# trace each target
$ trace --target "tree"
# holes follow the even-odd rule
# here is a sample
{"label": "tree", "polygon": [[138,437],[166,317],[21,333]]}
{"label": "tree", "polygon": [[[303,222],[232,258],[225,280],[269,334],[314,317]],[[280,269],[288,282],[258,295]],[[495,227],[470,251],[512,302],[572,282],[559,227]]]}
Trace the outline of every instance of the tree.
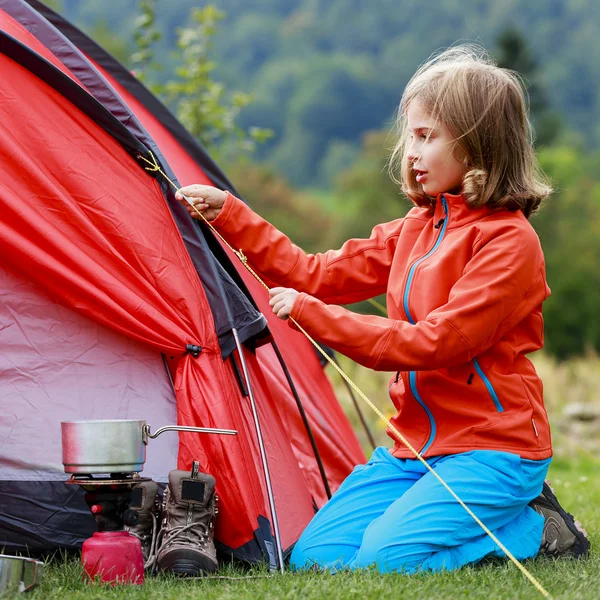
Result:
{"label": "tree", "polygon": [[[266,140],[273,134],[270,130],[253,127],[245,130],[237,125],[237,119],[242,109],[252,101],[252,95],[237,91],[228,92],[224,85],[215,81],[213,75],[216,65],[209,57],[213,39],[218,23],[226,16],[213,5],[207,5],[202,8],[192,9],[189,20],[192,24],[177,31],[177,46],[181,53],[181,64],[175,68],[175,76],[164,83],[150,84],[151,89],[165,100],[185,127],[207,150],[217,162],[226,162],[241,153],[253,152],[257,144]],[[137,18],[134,39],[137,49],[131,56],[131,61],[139,78],[145,82],[148,78],[147,69],[161,70],[161,66],[156,60],[155,45],[162,38],[162,34],[156,27],[156,0],[140,0],[141,15]]]}
{"label": "tree", "polygon": [[404,216],[410,208],[411,204],[403,195],[398,185],[391,180],[388,171],[388,158],[393,141],[390,134],[384,130],[369,131],[363,135],[360,154],[353,165],[339,174],[336,179],[334,194],[335,200],[334,209],[339,215],[339,221],[335,230],[334,244],[337,245],[352,237],[368,237],[373,227],[379,223],[390,221]]}
{"label": "tree", "polygon": [[545,90],[541,82],[538,65],[529,48],[525,39],[519,30],[511,27],[504,30],[497,39],[498,49],[496,53],[499,66],[516,71],[523,77],[526,84],[529,98],[529,105],[536,134],[536,144],[541,146],[550,145],[557,137],[561,128],[560,117],[550,109]]}
{"label": "tree", "polygon": [[233,180],[239,182],[240,191],[254,209],[262,216],[292,238],[292,241],[306,251],[315,253],[327,249],[331,230],[336,219],[336,215],[331,215],[317,198],[308,193],[293,189],[285,179],[269,167],[238,163],[229,169],[229,174]]}
{"label": "tree", "polygon": [[587,154],[573,147],[560,146],[542,151],[540,157],[542,167],[555,180],[560,182],[558,189],[547,202],[538,215],[534,215],[532,222],[540,237],[546,260],[547,278],[552,294],[544,304],[546,349],[560,359],[582,354],[589,350],[600,351],[600,235],[600,179],[597,174],[600,166],[600,153]]}

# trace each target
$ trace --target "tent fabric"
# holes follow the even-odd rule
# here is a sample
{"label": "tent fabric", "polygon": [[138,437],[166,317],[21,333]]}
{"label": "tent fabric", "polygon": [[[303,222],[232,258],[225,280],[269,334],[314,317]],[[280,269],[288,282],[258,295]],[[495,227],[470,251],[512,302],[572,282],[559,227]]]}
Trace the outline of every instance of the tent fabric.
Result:
{"label": "tent fabric", "polygon": [[[0,68],[6,78],[2,86],[0,153],[4,158],[0,196],[4,203],[0,236],[12,249],[3,259],[8,268],[17,269],[52,297],[77,309],[83,314],[157,350],[180,357],[174,381],[180,423],[251,431],[250,411],[239,404],[239,393],[223,363],[212,323],[205,318],[211,310],[156,182],[137,166],[121,147],[92,121],[68,105],[60,94],[42,84],[28,70],[0,55]],[[242,543],[250,524],[244,521],[246,499],[235,493],[239,488],[247,488],[255,514],[268,514],[261,479],[259,452],[251,436],[213,436],[208,454],[196,434],[180,433],[179,466],[188,468],[193,459],[199,459],[203,470],[214,473],[222,469],[228,473],[228,481],[221,480],[220,491],[229,501],[222,504],[223,521],[230,523],[222,542],[234,548]],[[197,358],[184,353],[187,344],[199,344],[204,349]],[[22,170],[37,152],[35,168],[29,168],[27,181],[23,181]],[[10,122],[23,125],[21,135],[6,126]],[[143,210],[136,210],[135,198],[144,198]],[[53,152],[39,153],[38,148],[53,148]],[[305,487],[298,471],[297,477],[301,490]],[[293,487],[289,471],[286,486]],[[276,425],[268,430],[278,434]],[[32,102],[18,101],[28,97]]]}
{"label": "tent fabric", "polygon": [[[0,544],[9,537],[14,547],[80,544],[76,529],[65,533],[66,514],[82,514],[74,499],[57,493],[63,477],[50,469],[60,459],[59,424],[63,414],[77,414],[84,418],[129,418],[172,419],[176,411],[179,424],[238,429],[238,437],[179,434],[178,468],[188,468],[194,459],[217,478],[221,502],[216,534],[221,547],[248,561],[264,555],[274,560],[266,488],[250,406],[236,372],[229,329],[239,327],[253,350],[243,349],[258,406],[272,479],[284,550],[293,544],[317,507],[326,501],[322,478],[283,368],[269,343],[256,348],[257,336],[274,335],[305,408],[332,489],[336,489],[354,464],[365,458],[310,345],[270,314],[266,292],[233,265],[187,214],[164,181],[153,179],[140,163],[139,155],[155,154],[166,172],[186,183],[206,180],[223,187],[230,184],[172,116],[161,122],[147,106],[166,111],[156,100],[140,102],[142,86],[117,64],[110,73],[76,49],[72,25],[70,41],[57,26],[58,16],[36,10],[38,3],[0,0],[0,158],[3,175],[0,184],[2,258],[0,288],[11,300],[0,305],[5,360],[0,373],[3,412],[13,421],[0,420],[0,502],[11,509],[0,520]],[[54,519],[31,518],[28,523],[15,516],[29,495],[42,494],[55,499],[46,503]],[[163,481],[167,470],[175,467],[174,442],[164,441],[165,451],[143,472]],[[185,352],[187,344],[199,344],[204,348],[197,358]],[[45,428],[34,451],[29,441],[33,432]],[[115,73],[139,92],[135,96],[116,79]],[[77,332],[64,333],[63,323],[77,323]],[[172,387],[162,363],[162,353],[173,379]]]}
{"label": "tent fabric", "polygon": [[[162,357],[146,345],[118,333],[50,299],[40,288],[20,273],[7,270],[4,264],[0,270],[0,348],[0,387],[2,391],[2,414],[0,418],[0,480],[49,480],[64,481],[66,477],[61,462],[60,429],[55,422],[89,419],[124,418],[144,419],[153,426],[176,422],[177,416],[174,391],[163,365]],[[144,474],[159,481],[166,481],[165,475],[177,459],[177,436],[162,435],[155,439],[148,451]],[[34,409],[38,407],[46,408],[51,401],[51,411]]]}
{"label": "tent fabric", "polygon": [[[15,22],[7,24],[15,37],[22,35],[29,39],[25,31],[29,29],[35,32],[36,49],[51,63],[76,82],[85,87],[90,93],[82,95],[80,91],[64,82],[59,85],[62,92],[72,101],[76,100],[85,106],[85,111],[112,133],[133,156],[141,155],[149,161],[148,148],[171,179],[175,179],[156,144],[114,90],[81,53],[56,29],[26,3],[0,0],[0,6],[22,26],[15,29]],[[159,181],[163,188],[172,213],[197,271],[202,274],[201,281],[209,300],[223,355],[226,356],[232,352],[234,345],[231,330],[235,327],[241,340],[245,341],[261,333],[266,325],[264,318],[256,311],[247,297],[238,290],[220,264],[212,259],[205,239],[200,230],[190,220],[186,209],[174,199],[173,191],[162,177]],[[41,61],[36,61],[34,56],[27,57],[27,47],[12,49],[15,56],[18,52],[20,63],[26,58],[33,69],[45,80],[53,79],[47,66]],[[49,43],[53,53],[45,48]],[[56,59],[64,59],[64,64]]]}
{"label": "tent fabric", "polygon": [[[236,279],[237,284],[251,290],[251,295],[269,319],[269,327],[276,339],[285,357],[293,357],[288,366],[309,416],[320,453],[327,457],[327,472],[332,474],[332,488],[349,466],[365,459],[363,454],[336,398],[322,372],[320,361],[315,361],[314,350],[307,340],[272,315],[265,291],[244,268],[239,268],[240,273]],[[165,108],[125,69],[87,37],[45,6],[43,14],[73,42],[88,53],[88,59],[105,78],[132,110],[166,155],[183,184],[198,182],[211,183],[199,163],[206,154]],[[307,453],[312,454],[306,434],[299,441],[298,430],[291,428],[290,434],[296,443],[295,447],[313,493],[320,506],[326,499],[322,481],[314,460],[306,460]],[[285,376],[278,367],[274,371],[270,361],[263,365],[270,375],[280,394],[286,385]],[[216,178],[216,184],[226,189],[233,189],[223,174],[215,174],[216,166],[209,162],[211,176]],[[286,408],[289,414],[298,414],[289,390],[284,396],[288,401]],[[239,261],[227,250],[221,249],[220,255],[228,256],[227,263],[239,266]],[[341,448],[338,442],[340,435],[351,442]],[[33,0],[28,0],[31,5],[39,7],[40,3]],[[318,396],[314,395],[315,390],[319,390]]]}
{"label": "tent fabric", "polygon": [[[326,470],[332,482],[331,487],[335,489],[351,465],[365,461],[364,456],[353,431],[328,381],[323,375],[322,365],[313,347],[301,334],[290,329],[287,324],[274,316],[270,308],[266,291],[240,263],[227,247],[220,249],[237,269],[239,279],[267,318],[269,329],[279,346],[299,391],[321,454],[327,462]],[[113,71],[105,71],[94,55],[90,59],[127,103],[160,146],[182,185],[207,181],[201,166],[191,156],[186,149],[190,142],[183,144],[180,136],[165,126],[172,119],[162,118],[169,111],[164,107],[160,107],[160,120],[137,97],[144,97],[141,84],[119,65],[104,58],[102,64],[110,64]],[[327,500],[315,460],[307,458],[312,454],[305,432],[297,428],[295,403],[287,387],[284,374],[273,360],[272,355],[264,351],[269,358],[263,361],[259,358],[262,366],[269,375],[269,379],[278,391],[278,396],[286,401],[283,409],[288,416],[285,423],[294,422],[289,432],[315,498],[320,506]],[[343,445],[339,445],[340,438],[348,442]],[[117,70],[119,74],[118,79],[112,72]],[[92,51],[93,45],[88,42],[87,46]],[[127,81],[127,88],[120,82]]]}
{"label": "tent fabric", "polygon": [[[184,150],[181,160],[185,160],[191,165],[202,165],[203,177],[197,183],[211,183],[222,189],[226,189],[239,196],[233,185],[204,149],[199,145],[191,135],[148,89],[143,86],[132,74],[79,29],[41,2],[37,0],[25,0],[35,11],[37,18],[42,17],[65,37],[51,46],[46,42],[46,47],[52,47],[57,56],[63,55],[65,64],[70,60],[71,48],[66,51],[63,50],[64,40],[68,40],[81,51],[82,55],[90,58],[103,74],[109,73],[122,88],[126,89],[134,96],[153,114],[158,116],[163,126],[174,134],[174,148]],[[28,20],[38,28],[41,22],[33,17],[29,14]],[[84,70],[80,76],[84,82],[88,71]],[[7,6],[12,0],[0,0],[0,8],[3,1]],[[161,145],[162,150],[168,150]]]}

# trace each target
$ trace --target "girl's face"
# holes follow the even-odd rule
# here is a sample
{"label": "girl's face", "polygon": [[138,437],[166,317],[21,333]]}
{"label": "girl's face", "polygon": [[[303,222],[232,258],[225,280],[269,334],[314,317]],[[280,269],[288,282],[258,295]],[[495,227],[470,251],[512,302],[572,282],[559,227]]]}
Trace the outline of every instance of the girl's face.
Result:
{"label": "girl's face", "polygon": [[415,98],[408,106],[406,111],[409,142],[406,156],[416,177],[416,181],[421,184],[425,194],[431,197],[435,197],[441,193],[461,193],[463,177],[467,171],[467,167],[461,156],[455,156],[457,152],[455,141],[446,127],[427,113]]}

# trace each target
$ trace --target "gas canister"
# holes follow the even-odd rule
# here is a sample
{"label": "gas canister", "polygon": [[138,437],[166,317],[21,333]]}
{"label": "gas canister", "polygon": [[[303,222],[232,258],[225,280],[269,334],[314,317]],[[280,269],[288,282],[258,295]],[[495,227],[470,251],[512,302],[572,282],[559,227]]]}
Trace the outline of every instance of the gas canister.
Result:
{"label": "gas canister", "polygon": [[82,562],[84,569],[84,576],[93,580],[98,577],[102,583],[118,584],[144,584],[144,564],[140,540],[133,536],[128,531],[103,531],[94,533],[92,537],[84,542],[82,548]]}

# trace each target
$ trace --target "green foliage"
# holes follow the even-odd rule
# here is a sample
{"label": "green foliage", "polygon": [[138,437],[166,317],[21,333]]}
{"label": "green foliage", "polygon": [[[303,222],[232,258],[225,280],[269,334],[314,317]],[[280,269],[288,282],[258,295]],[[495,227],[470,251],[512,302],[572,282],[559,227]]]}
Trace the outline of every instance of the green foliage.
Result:
{"label": "green foliage", "polygon": [[282,143],[273,149],[275,165],[295,183],[304,186],[309,182],[319,181],[321,162],[326,156],[332,144],[344,141],[356,140],[364,132],[379,125],[381,110],[393,112],[393,102],[369,72],[369,64],[361,59],[345,57],[339,53],[326,57],[319,57],[306,61],[298,79],[296,93],[291,97],[286,109]]}
{"label": "green foliage", "polygon": [[[508,53],[512,65],[523,71],[529,81],[539,145],[546,146],[556,135],[558,114],[566,127],[578,130],[589,147],[600,146],[600,125],[596,116],[600,111],[600,62],[595,59],[598,40],[596,23],[597,3],[593,0],[554,0],[543,5],[525,0],[506,2],[438,0],[424,8],[418,0],[379,0],[375,3],[353,0],[216,0],[217,7],[228,14],[212,38],[213,48],[210,57],[219,67],[210,74],[228,89],[246,89],[256,100],[239,115],[238,125],[247,131],[252,125],[274,129],[275,137],[257,151],[260,158],[276,166],[295,185],[310,187],[332,184],[331,166],[321,167],[333,147],[341,142],[353,144],[358,151],[360,136],[369,130],[387,127],[403,88],[414,70],[435,50],[460,41],[476,41],[491,49],[502,59]],[[155,47],[167,69],[156,79],[164,83],[170,77],[176,27],[197,27],[187,15],[198,0],[180,0],[176,3],[162,2],[156,4],[157,21],[164,25],[164,37]],[[106,3],[70,0],[64,4],[68,16],[85,25],[106,17],[115,33],[133,28],[135,3],[119,3],[118,9],[106,10]],[[538,115],[537,90],[541,90],[545,109]],[[534,78],[527,72],[531,65],[538,65]],[[507,30],[517,40],[498,37]]]}
{"label": "green foliage", "polygon": [[315,197],[307,193],[293,189],[285,179],[268,167],[237,163],[230,168],[228,172],[233,181],[238,182],[238,187],[242,195],[259,214],[292,237],[292,241],[309,253],[326,249],[326,241],[335,218]]}
{"label": "green foliage", "polygon": [[543,151],[540,155],[541,164],[546,171],[558,184],[557,190],[532,222],[540,236],[546,259],[548,282],[553,292],[544,305],[544,313],[546,328],[546,349],[561,359],[591,350],[600,350],[600,176],[600,154],[587,154],[572,147],[555,147]]}
{"label": "green foliage", "polygon": [[[172,107],[178,118],[187,129],[212,155],[218,161],[232,160],[241,153],[252,152],[258,143],[263,143],[271,137],[272,131],[262,128],[250,127],[246,130],[237,125],[237,121],[242,109],[252,102],[252,95],[237,91],[228,94],[225,85],[214,80],[213,75],[216,65],[210,58],[212,40],[225,14],[212,5],[207,5],[202,8],[195,8],[191,10],[188,26],[177,30],[177,46],[180,56],[180,63],[175,69],[175,76],[162,83],[149,84],[152,90],[164,99],[167,104]],[[140,13],[135,22],[134,39],[137,49],[130,57],[139,79],[148,83],[148,69],[162,70],[162,65],[156,61],[156,45],[162,38],[162,33],[156,28],[156,0],[140,0]]]}
{"label": "green foliage", "polygon": [[44,3],[57,12],[60,12],[64,11],[64,4],[62,0],[45,0]]}
{"label": "green foliage", "polygon": [[335,182],[334,195],[335,200],[334,209],[338,216],[335,231],[334,245],[338,245],[352,237],[368,237],[373,227],[378,224],[403,217],[412,205],[402,194],[400,189],[390,178],[388,172],[388,164],[389,148],[393,141],[389,133],[381,130],[368,132],[363,136],[361,152],[354,164],[338,175]]}
{"label": "green foliage", "polygon": [[527,89],[529,100],[529,106],[533,117],[533,121],[536,132],[536,144],[541,145],[547,145],[553,142],[560,132],[560,117],[553,111],[549,107],[546,90],[540,80],[539,65],[533,56],[525,38],[519,29],[510,27],[501,33],[497,40],[497,50],[495,54],[499,66],[514,70],[522,77]]}
{"label": "green foliage", "polygon": [[131,51],[129,42],[124,38],[119,36],[115,36],[114,31],[109,23],[104,19],[99,19],[94,24],[90,31],[90,36],[101,46],[121,63],[126,64]]}
{"label": "green foliage", "polygon": [[[386,162],[392,140],[386,136],[403,87],[420,63],[437,49],[456,42],[474,40],[488,47],[503,65],[520,71],[528,88],[541,161],[558,188],[545,207],[532,221],[542,240],[552,295],[544,306],[547,348],[561,358],[600,348],[600,244],[600,155],[592,149],[600,145],[600,125],[595,117],[600,112],[600,62],[595,59],[598,38],[595,23],[596,3],[591,0],[554,0],[543,8],[526,0],[496,2],[440,0],[426,10],[417,0],[378,0],[377,4],[352,0],[218,0],[219,10],[209,5],[189,13],[198,0],[180,0],[177,4],[143,0],[141,18],[135,23],[137,52],[132,57],[136,71],[167,101],[188,128],[223,166],[253,206],[311,252],[338,246],[348,238],[367,236],[374,224],[403,216],[410,206],[388,177]],[[130,37],[134,14],[132,3],[121,3],[118,10],[107,11],[101,2],[63,0],[65,12],[112,52],[122,32]],[[240,163],[240,152],[253,148],[260,167]],[[273,130],[275,135],[252,129],[255,124]],[[232,89],[247,89],[251,94],[227,92]]]}
{"label": "green foliage", "polygon": [[162,38],[162,34],[156,27],[156,11],[155,13],[156,0],[139,0],[140,14],[135,18],[134,22],[133,39],[137,50],[130,55],[130,63],[138,79],[144,83],[148,83],[148,69],[160,69],[160,65],[154,60],[156,53],[154,49],[156,45]]}

